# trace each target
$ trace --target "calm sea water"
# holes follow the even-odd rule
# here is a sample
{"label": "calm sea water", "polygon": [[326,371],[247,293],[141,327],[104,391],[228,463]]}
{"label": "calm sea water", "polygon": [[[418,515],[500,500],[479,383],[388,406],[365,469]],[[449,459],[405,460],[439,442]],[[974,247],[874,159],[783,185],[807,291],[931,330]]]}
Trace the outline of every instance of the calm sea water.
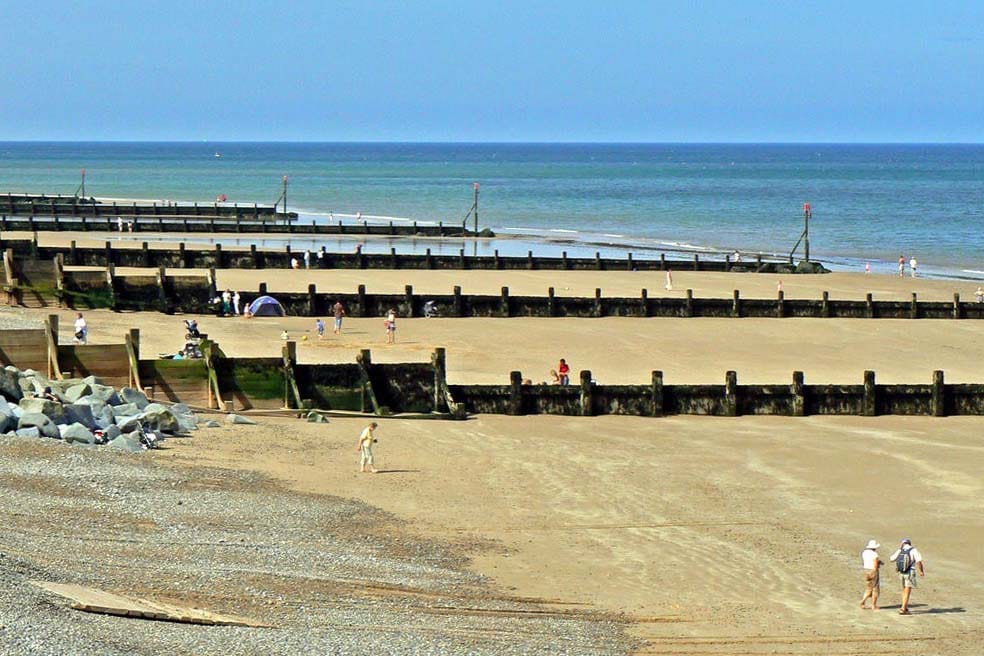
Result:
{"label": "calm sea water", "polygon": [[[788,254],[803,228],[802,203],[812,203],[811,255],[841,268],[860,270],[867,260],[878,270],[890,270],[900,253],[916,256],[927,274],[983,276],[984,241],[984,146],[976,145],[405,144],[163,143],[7,143],[0,143],[0,190],[73,194],[78,186],[80,169],[87,169],[87,195],[211,202],[221,193],[234,203],[274,203],[282,193],[282,175],[290,175],[289,205],[308,219],[321,220],[356,215],[460,223],[473,202],[473,182],[481,182],[480,224],[501,233],[534,235],[510,246],[546,253],[558,249],[614,252],[635,251],[641,258],[679,247],[725,252],[736,249]],[[511,248],[504,239],[480,248]]]}

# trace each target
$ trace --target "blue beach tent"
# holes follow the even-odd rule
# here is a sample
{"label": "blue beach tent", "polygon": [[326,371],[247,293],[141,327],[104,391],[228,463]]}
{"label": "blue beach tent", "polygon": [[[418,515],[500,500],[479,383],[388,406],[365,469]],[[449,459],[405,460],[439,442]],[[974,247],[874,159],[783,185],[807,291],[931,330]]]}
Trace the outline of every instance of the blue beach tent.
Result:
{"label": "blue beach tent", "polygon": [[275,316],[282,317],[286,315],[283,307],[275,298],[268,296],[261,296],[254,300],[249,306],[249,311],[252,316]]}

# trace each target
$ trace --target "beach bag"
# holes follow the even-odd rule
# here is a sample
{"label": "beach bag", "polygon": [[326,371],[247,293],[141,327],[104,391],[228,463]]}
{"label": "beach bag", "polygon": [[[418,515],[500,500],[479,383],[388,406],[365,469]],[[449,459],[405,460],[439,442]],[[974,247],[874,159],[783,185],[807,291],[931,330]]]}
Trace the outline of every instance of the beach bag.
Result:
{"label": "beach bag", "polygon": [[913,564],[911,553],[911,549],[906,549],[901,551],[897,557],[895,562],[897,570],[900,574],[909,574],[912,568]]}

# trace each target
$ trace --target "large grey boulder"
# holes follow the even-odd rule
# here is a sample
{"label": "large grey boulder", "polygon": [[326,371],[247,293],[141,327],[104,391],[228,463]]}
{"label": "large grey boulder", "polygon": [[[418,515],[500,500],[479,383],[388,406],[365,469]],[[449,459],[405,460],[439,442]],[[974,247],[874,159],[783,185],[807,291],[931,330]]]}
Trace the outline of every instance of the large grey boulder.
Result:
{"label": "large grey boulder", "polygon": [[7,431],[16,429],[18,423],[18,419],[13,414],[5,402],[0,405],[0,433],[6,433]]}
{"label": "large grey boulder", "polygon": [[130,452],[140,452],[146,449],[140,441],[140,433],[136,432],[132,432],[127,434],[121,435],[115,438],[108,443],[111,447]]}
{"label": "large grey boulder", "polygon": [[119,395],[125,404],[134,404],[138,409],[142,410],[150,403],[146,396],[142,391],[129,387],[124,387],[119,390]]}
{"label": "large grey boulder", "polygon": [[114,425],[104,430],[103,434],[103,438],[106,442],[110,441],[114,439],[122,434],[120,428]]}
{"label": "large grey boulder", "polygon": [[91,387],[85,383],[81,383],[70,386],[66,389],[63,395],[66,402],[71,403],[75,403],[84,396],[91,394]]}
{"label": "large grey boulder", "polygon": [[48,417],[41,413],[31,413],[25,412],[18,422],[18,429],[32,427],[36,427],[42,436],[54,438],[59,438],[60,434],[56,424]]}
{"label": "large grey boulder", "polygon": [[65,423],[64,412],[62,404],[43,398],[37,397],[29,398],[22,398],[19,404],[26,414],[31,413],[40,413],[45,415],[51,419],[56,423]]}
{"label": "large grey boulder", "polygon": [[89,386],[96,385],[102,385],[102,379],[91,375],[84,378],[82,382],[91,385]]}
{"label": "large grey boulder", "polygon": [[23,396],[23,391],[19,383],[20,379],[17,370],[11,371],[7,368],[0,370],[0,393],[8,400],[18,402]]}
{"label": "large grey boulder", "polygon": [[122,416],[115,418],[115,424],[121,432],[126,433],[134,431],[138,431],[142,428],[142,424],[140,416]]}
{"label": "large grey boulder", "polygon": [[12,415],[18,419],[22,416],[24,412],[22,408],[18,404],[8,401],[7,405]]}
{"label": "large grey boulder", "polygon": [[40,431],[37,427],[32,426],[28,427],[22,428],[17,429],[15,433],[17,436],[24,437],[38,438],[41,437]]}
{"label": "large grey boulder", "polygon": [[90,384],[91,390],[90,397],[111,405],[117,405],[122,402],[116,391],[113,387],[97,384]]}
{"label": "large grey boulder", "polygon": [[111,407],[107,405],[103,404],[98,411],[94,410],[93,415],[95,426],[98,428],[105,429],[116,424],[113,415]]}
{"label": "large grey boulder", "polygon": [[176,433],[181,431],[181,424],[177,415],[173,413],[170,409],[158,403],[150,403],[139,416],[145,425],[165,433]]}
{"label": "large grey boulder", "polygon": [[241,415],[237,414],[227,414],[226,419],[227,423],[245,425],[256,425],[257,422],[251,419]]}
{"label": "large grey boulder", "polygon": [[62,439],[69,443],[76,442],[87,444],[95,444],[95,436],[86,427],[79,423],[74,423],[66,426],[60,426],[59,429]]}
{"label": "large grey boulder", "polygon": [[95,420],[91,406],[83,404],[66,404],[63,408],[65,419],[67,424],[79,423],[91,430],[96,427]]}
{"label": "large grey boulder", "polygon": [[79,398],[75,403],[82,405],[86,405],[92,408],[93,415],[98,414],[103,407],[107,407],[107,405],[104,401],[97,399],[90,395]]}
{"label": "large grey boulder", "polygon": [[140,409],[134,404],[128,403],[124,403],[119,405],[110,406],[114,417],[116,418],[134,416],[140,413]]}

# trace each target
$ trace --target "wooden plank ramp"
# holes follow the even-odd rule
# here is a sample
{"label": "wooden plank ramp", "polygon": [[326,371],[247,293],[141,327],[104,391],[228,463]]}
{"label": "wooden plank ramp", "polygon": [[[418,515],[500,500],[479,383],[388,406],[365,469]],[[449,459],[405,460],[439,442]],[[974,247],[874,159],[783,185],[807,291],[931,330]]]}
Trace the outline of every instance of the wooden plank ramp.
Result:
{"label": "wooden plank ramp", "polygon": [[208,625],[262,627],[268,628],[272,626],[244,618],[218,614],[196,608],[184,607],[141,599],[136,599],[85,586],[39,581],[30,581],[32,585],[72,601],[71,607],[86,612],[152,620]]}

